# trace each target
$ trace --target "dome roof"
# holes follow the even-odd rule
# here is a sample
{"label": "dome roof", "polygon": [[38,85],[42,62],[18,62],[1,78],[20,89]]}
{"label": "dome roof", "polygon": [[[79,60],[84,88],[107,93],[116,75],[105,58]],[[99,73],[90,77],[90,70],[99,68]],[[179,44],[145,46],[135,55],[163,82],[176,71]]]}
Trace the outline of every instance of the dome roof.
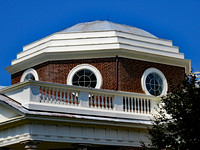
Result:
{"label": "dome roof", "polygon": [[126,25],[114,23],[109,21],[94,21],[92,22],[80,23],[68,28],[64,29],[65,30],[60,31],[60,33],[73,32],[80,32],[97,31],[107,31],[111,30],[127,32],[128,33],[140,35],[144,36],[153,37],[155,38],[156,36],[153,35],[148,32],[138,28]]}

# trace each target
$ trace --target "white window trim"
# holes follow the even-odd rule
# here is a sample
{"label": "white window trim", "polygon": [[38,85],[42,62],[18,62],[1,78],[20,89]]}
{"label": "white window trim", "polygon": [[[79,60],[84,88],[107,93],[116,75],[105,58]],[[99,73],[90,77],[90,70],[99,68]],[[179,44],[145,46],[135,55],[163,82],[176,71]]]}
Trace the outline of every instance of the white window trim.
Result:
{"label": "white window trim", "polygon": [[27,74],[28,76],[29,72],[31,74],[34,76],[36,81],[39,81],[39,78],[37,73],[36,70],[35,70],[31,68],[30,68],[24,72],[20,80],[20,82],[24,82],[24,80]]}
{"label": "white window trim", "polygon": [[100,89],[102,85],[103,79],[102,80],[102,76],[101,74],[97,68],[91,65],[87,64],[80,64],[82,65],[78,65],[71,70],[68,75],[67,79],[67,83],[68,85],[72,85],[72,80],[75,74],[79,71],[83,69],[87,69],[92,71],[96,77],[97,79],[97,83],[95,88],[96,88]]}
{"label": "white window trim", "polygon": [[161,78],[163,82],[163,90],[161,94],[160,93],[159,97],[167,94],[168,86],[167,80],[166,79],[163,73],[159,70],[155,68],[149,68],[146,70],[145,71],[142,76],[141,81],[142,88],[145,93],[145,94],[150,95],[151,95],[147,89],[146,86],[146,80],[147,76],[151,73],[155,73],[159,75]]}

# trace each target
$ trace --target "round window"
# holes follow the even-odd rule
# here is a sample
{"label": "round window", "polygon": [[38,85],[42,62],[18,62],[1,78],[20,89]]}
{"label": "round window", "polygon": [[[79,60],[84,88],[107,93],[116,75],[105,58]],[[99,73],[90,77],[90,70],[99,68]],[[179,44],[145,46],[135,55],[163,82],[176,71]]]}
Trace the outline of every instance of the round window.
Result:
{"label": "round window", "polygon": [[155,73],[151,73],[147,76],[146,81],[146,87],[148,91],[151,95],[158,96],[162,93],[163,89],[163,82],[160,76]]}
{"label": "round window", "polygon": [[24,81],[29,80],[35,80],[35,78],[33,74],[30,73],[26,75],[24,79]]}
{"label": "round window", "polygon": [[72,84],[78,86],[90,87],[95,88],[97,83],[97,79],[94,73],[90,70],[86,69],[83,69],[81,70],[76,73],[75,74],[72,79]]}
{"label": "round window", "polygon": [[37,70],[35,70],[31,68],[27,70],[22,74],[22,76],[20,80],[20,82],[23,82],[29,80],[34,80],[39,81],[38,75],[36,71]]}
{"label": "round window", "polygon": [[157,69],[155,68],[150,68],[148,69],[144,72],[141,80],[142,84],[142,88],[145,92],[146,94],[156,96],[161,96],[167,93],[167,87],[168,89],[167,81],[163,73]]}
{"label": "round window", "polygon": [[72,85],[87,87],[92,88],[101,88],[102,82],[102,78],[101,74],[98,70],[98,69],[91,65],[87,64],[80,64],[82,65],[78,65],[71,70],[68,75],[67,80],[67,84]]}

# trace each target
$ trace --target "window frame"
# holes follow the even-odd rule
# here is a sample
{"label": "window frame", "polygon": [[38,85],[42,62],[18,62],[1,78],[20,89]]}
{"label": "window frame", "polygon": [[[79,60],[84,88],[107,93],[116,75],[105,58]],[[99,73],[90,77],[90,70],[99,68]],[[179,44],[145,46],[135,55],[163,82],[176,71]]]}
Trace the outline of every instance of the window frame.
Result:
{"label": "window frame", "polygon": [[37,73],[36,70],[32,69],[34,68],[30,68],[24,72],[21,77],[20,82],[24,82],[25,78],[28,74],[32,74],[34,76],[35,80],[35,81],[39,81],[39,78]]}
{"label": "window frame", "polygon": [[155,96],[155,95],[150,94],[148,90],[147,91],[146,83],[146,79],[149,74],[154,73],[158,75],[162,80],[163,84],[163,89],[160,95],[156,96],[159,97],[160,97],[166,94],[167,94],[168,86],[167,80],[166,79],[163,73],[159,70],[155,68],[149,68],[145,70],[142,76],[141,80],[142,90],[146,93],[144,94]]}
{"label": "window frame", "polygon": [[102,76],[98,69],[95,67],[89,64],[82,64],[75,66],[69,73],[67,77],[67,84],[69,85],[73,85],[72,82],[74,75],[79,71],[85,69],[92,71],[96,77],[97,81],[97,83],[95,87],[95,88],[100,89],[102,85],[103,81]]}

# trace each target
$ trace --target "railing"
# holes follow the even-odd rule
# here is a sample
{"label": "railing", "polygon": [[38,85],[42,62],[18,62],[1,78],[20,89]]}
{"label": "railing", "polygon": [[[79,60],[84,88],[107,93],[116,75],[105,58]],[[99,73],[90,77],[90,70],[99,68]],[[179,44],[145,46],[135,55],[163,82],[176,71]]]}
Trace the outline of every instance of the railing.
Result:
{"label": "railing", "polygon": [[93,93],[89,93],[89,107],[92,108],[99,109],[103,109],[112,110],[113,108],[113,97],[115,96],[111,95],[99,94]]}
{"label": "railing", "polygon": [[123,110],[126,112],[139,113],[146,114],[150,114],[151,112],[151,103],[150,99],[141,98],[133,97],[123,97]]}
{"label": "railing", "polygon": [[52,103],[57,104],[72,105],[76,106],[80,104],[79,103],[78,96],[79,92],[74,90],[73,91],[67,90],[69,89],[59,88],[53,88],[46,86],[40,86],[39,92],[40,98],[39,96],[39,101],[42,103]]}
{"label": "railing", "polygon": [[[38,81],[27,81],[22,83],[16,84],[3,89],[2,88],[0,92],[12,98],[20,103],[25,107],[31,109],[35,109],[37,104],[41,109],[51,111],[60,111],[62,112],[65,107],[64,111],[68,111],[70,109],[71,112],[75,112],[76,109],[80,113],[86,113],[91,110],[93,114],[94,113],[99,114],[98,112],[102,111],[103,112],[108,112],[104,114],[109,114],[110,112],[124,114],[128,115],[135,114],[148,115],[154,113],[154,109],[159,100],[159,98],[142,94],[126,92],[114,91],[108,90],[87,88],[83,87],[79,87],[62,84],[51,83]],[[31,107],[33,104],[35,107]]]}

